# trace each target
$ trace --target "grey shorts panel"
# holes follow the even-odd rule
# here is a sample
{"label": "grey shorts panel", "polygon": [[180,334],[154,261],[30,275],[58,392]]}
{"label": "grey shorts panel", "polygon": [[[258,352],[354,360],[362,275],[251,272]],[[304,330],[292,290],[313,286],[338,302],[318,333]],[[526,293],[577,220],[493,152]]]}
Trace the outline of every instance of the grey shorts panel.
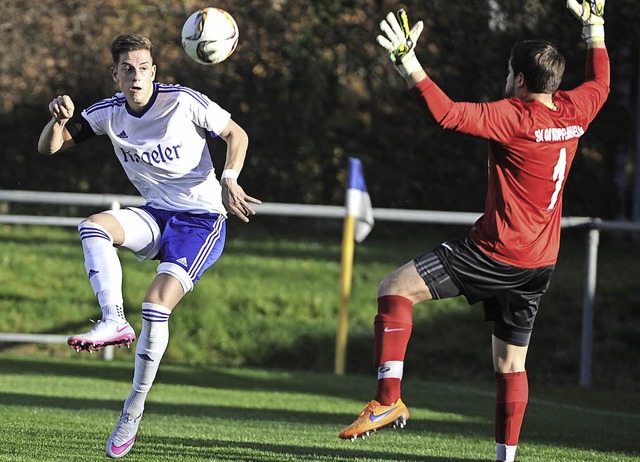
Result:
{"label": "grey shorts panel", "polygon": [[550,266],[538,268],[518,268],[493,260],[482,252],[469,237],[442,244],[432,251],[413,260],[416,268],[436,299],[448,298],[462,294],[471,305],[483,301],[486,320],[494,323],[493,333],[497,337],[511,344],[523,346],[528,345],[541,298],[546,293],[554,267]]}
{"label": "grey shorts panel", "polygon": [[460,295],[460,291],[444,267],[441,261],[435,253],[431,252],[414,259],[415,266],[419,274],[429,288],[433,299],[442,299],[454,297]]}

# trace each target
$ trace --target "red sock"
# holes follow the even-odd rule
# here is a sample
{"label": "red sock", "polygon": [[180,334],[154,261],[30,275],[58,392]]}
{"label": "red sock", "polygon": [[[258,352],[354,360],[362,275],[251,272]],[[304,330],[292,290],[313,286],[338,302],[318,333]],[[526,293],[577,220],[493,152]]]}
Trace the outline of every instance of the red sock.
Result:
{"label": "red sock", "polygon": [[528,400],[528,380],[526,371],[511,373],[495,373],[496,383],[496,398],[495,439],[496,443],[506,444],[510,446],[514,446],[518,444],[520,432]]}
{"label": "red sock", "polygon": [[[375,318],[374,325],[374,362],[377,368],[388,361],[404,361],[406,350],[412,330],[412,309],[413,303],[405,297],[392,295],[387,295],[378,298],[378,313]],[[395,403],[400,396],[400,378],[380,378],[377,383],[375,398],[380,404],[389,405]]]}

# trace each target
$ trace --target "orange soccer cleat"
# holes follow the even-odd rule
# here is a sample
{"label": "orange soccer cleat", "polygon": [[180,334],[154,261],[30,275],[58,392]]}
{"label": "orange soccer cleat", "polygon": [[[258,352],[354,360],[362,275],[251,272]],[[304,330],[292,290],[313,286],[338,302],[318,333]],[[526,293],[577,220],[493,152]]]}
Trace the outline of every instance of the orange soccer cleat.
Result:
{"label": "orange soccer cleat", "polygon": [[359,437],[363,439],[378,429],[389,426],[404,428],[406,422],[409,418],[410,414],[408,409],[401,399],[398,399],[393,405],[385,406],[374,400],[370,401],[352,424],[343,429],[338,436],[343,439],[350,439],[353,441]]}

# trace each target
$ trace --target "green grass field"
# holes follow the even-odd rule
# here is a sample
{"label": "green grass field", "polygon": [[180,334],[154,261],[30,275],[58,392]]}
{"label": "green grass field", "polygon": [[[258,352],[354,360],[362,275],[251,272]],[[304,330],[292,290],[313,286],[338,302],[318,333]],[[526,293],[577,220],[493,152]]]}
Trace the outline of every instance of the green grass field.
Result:
{"label": "green grass field", "polygon": [[[346,377],[332,375],[339,287],[341,227],[317,223],[280,235],[281,226],[269,226],[257,220],[248,227],[234,225],[225,253],[171,317],[171,340],[156,383],[150,395],[138,442],[127,461],[198,461],[207,460],[272,461],[493,460],[493,389],[489,340],[490,330],[477,306],[468,307],[462,298],[416,306],[413,338],[408,349],[403,395],[413,414],[407,429],[381,431],[370,439],[353,443],[339,440],[336,432],[353,420],[374,391],[375,381],[371,363],[372,328],[377,283],[383,276],[418,253],[456,235],[452,230],[417,227],[411,230],[377,226],[377,233],[356,248]],[[578,387],[582,290],[584,271],[584,243],[579,230],[565,234],[559,263],[536,326],[528,361],[531,395],[519,451],[520,461],[640,461],[637,431],[640,420],[637,355],[640,350],[640,305],[636,296],[640,249],[625,238],[602,238],[599,263],[594,352],[594,387],[590,391]],[[75,354],[65,345],[0,344],[0,461],[83,461],[104,460],[104,446],[131,386],[133,350],[116,350],[114,362],[104,362],[99,355]],[[86,329],[99,312],[84,271],[77,234],[71,229],[1,225],[0,230],[0,332],[67,334]],[[140,303],[157,263],[138,263],[127,252],[119,252],[124,268],[125,304],[130,321],[138,331]]]}
{"label": "green grass field", "polygon": [[[256,219],[248,225],[231,222],[228,242],[223,256],[184,299],[171,317],[171,341],[165,357],[167,362],[209,365],[273,367],[329,372],[333,370],[340,276],[341,224],[329,222],[292,223]],[[0,332],[44,333],[66,335],[84,331],[100,313],[86,276],[78,236],[74,229],[2,225],[0,229]],[[640,369],[635,366],[640,348],[640,301],[637,297],[640,247],[624,236],[603,235],[600,244],[593,355],[593,388],[640,393]],[[418,305],[414,309],[414,328],[407,354],[406,376],[432,380],[491,382],[490,325],[484,322],[480,304],[469,307],[461,296],[457,298]],[[578,383],[581,351],[580,341],[585,260],[584,230],[565,232],[557,268],[537,319],[528,359],[529,379],[534,386],[549,384],[570,386]],[[349,340],[347,354],[347,372],[372,373],[373,318],[376,312],[375,294],[379,281],[393,269],[448,238],[463,234],[466,229],[404,225],[395,227],[381,223],[367,240],[356,247],[352,293],[349,308]],[[134,328],[140,329],[140,302],[156,270],[157,262],[138,263],[129,252],[122,251],[125,309]],[[70,357],[73,353],[64,345],[0,344],[0,351]]]}
{"label": "green grass field", "polygon": [[[363,398],[371,386],[371,378],[358,375],[339,377],[326,373],[270,371],[258,369],[163,365],[149,398],[136,445],[126,459],[130,461],[384,461],[480,461],[493,459],[493,390],[485,385],[441,383],[412,380],[405,382],[404,394],[413,416],[404,430],[385,429],[362,441],[351,442],[338,439],[337,432],[354,418],[364,405]],[[129,358],[105,363],[96,355],[79,355],[71,359],[32,358],[4,354],[0,356],[0,461],[105,461],[104,446],[130,388],[132,355],[129,351]],[[640,413],[613,410],[586,404],[587,396],[571,398],[571,405],[545,398],[533,391],[525,421],[518,460],[532,462],[563,461],[567,462],[638,461],[640,457],[637,435]]]}

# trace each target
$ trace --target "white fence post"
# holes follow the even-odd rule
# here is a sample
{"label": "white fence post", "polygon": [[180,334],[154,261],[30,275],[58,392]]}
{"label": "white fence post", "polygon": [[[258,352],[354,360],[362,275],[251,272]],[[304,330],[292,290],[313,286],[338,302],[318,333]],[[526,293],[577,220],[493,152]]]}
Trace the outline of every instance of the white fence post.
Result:
{"label": "white fence post", "polygon": [[114,347],[113,345],[109,345],[102,350],[102,358],[106,361],[112,361],[114,356]]}
{"label": "white fence post", "polygon": [[[597,271],[597,261],[600,230],[596,227],[590,227],[588,232],[587,245],[585,284],[583,294],[583,307],[582,330],[581,353],[580,385],[587,388],[591,388],[592,370],[593,328],[594,312],[594,303],[596,291]],[[594,220],[595,223],[600,220]]]}

